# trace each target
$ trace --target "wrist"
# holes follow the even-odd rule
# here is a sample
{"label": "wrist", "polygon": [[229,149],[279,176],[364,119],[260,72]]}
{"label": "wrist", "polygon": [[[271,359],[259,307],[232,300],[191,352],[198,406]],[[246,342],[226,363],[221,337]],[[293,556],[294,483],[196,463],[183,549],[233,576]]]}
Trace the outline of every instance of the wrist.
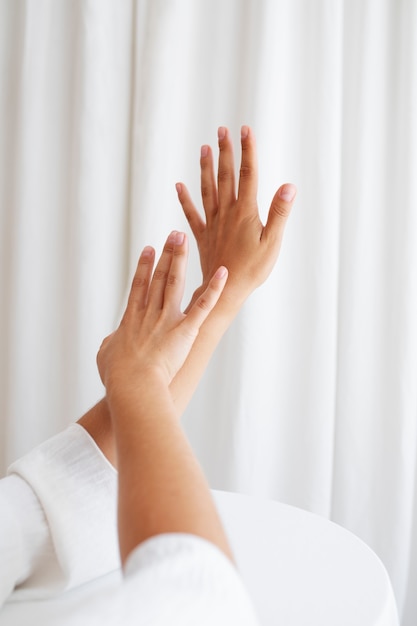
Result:
{"label": "wrist", "polygon": [[136,374],[131,373],[127,374],[120,373],[112,375],[106,382],[106,397],[112,417],[116,408],[118,414],[120,407],[135,407],[135,412],[139,414],[148,414],[153,411],[154,406],[160,401],[166,404],[172,402],[165,373],[160,368],[154,367],[139,370]]}
{"label": "wrist", "polygon": [[[230,322],[237,314],[245,301],[254,289],[245,289],[244,286],[237,283],[234,283],[229,279],[213,311],[216,315],[220,315]],[[194,292],[190,302],[185,311],[186,314],[208,287],[208,281],[201,284]]]}
{"label": "wrist", "polygon": [[134,364],[125,363],[124,365],[112,368],[108,371],[104,381],[104,385],[106,390],[106,396],[113,395],[113,393],[129,393],[146,385],[154,381],[159,383],[162,386],[168,387],[167,376],[162,368],[153,364],[141,364],[135,368]]}

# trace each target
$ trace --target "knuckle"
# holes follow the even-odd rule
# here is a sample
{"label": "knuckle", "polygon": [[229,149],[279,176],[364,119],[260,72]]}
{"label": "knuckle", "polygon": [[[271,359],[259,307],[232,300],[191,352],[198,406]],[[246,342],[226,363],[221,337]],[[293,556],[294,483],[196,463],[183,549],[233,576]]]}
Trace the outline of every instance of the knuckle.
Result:
{"label": "knuckle", "polygon": [[160,269],[158,270],[159,269],[155,270],[153,278],[155,280],[166,280],[167,276],[167,272],[163,270]]}
{"label": "knuckle", "polygon": [[202,185],[201,190],[201,195],[203,199],[207,199],[211,198],[212,194],[212,190],[210,186],[208,185]]}
{"label": "knuckle", "polygon": [[149,282],[147,278],[142,277],[138,276],[135,276],[133,280],[132,287],[132,289],[139,289],[147,286]]}
{"label": "knuckle", "polygon": [[243,179],[249,178],[251,177],[253,173],[253,169],[251,166],[247,165],[242,165],[240,168],[240,178],[245,178]]}
{"label": "knuckle", "polygon": [[204,311],[209,311],[211,307],[210,305],[210,301],[207,297],[203,296],[197,301],[197,306]]}
{"label": "knuckle", "polygon": [[186,251],[184,247],[176,247],[175,249],[174,247],[173,256],[176,257],[180,257],[186,255]]}
{"label": "knuckle", "polygon": [[274,201],[276,202],[273,202],[272,207],[271,206],[273,212],[280,217],[284,218],[288,217],[290,210],[287,204],[282,203],[278,201]]}
{"label": "knuckle", "polygon": [[170,242],[166,242],[163,249],[163,252],[166,253],[172,254],[172,253],[174,249],[174,245],[171,243]]}
{"label": "knuckle", "polygon": [[184,215],[189,224],[192,225],[198,222],[199,215],[196,209],[194,208],[185,208],[183,209]]}
{"label": "knuckle", "polygon": [[186,219],[189,223],[193,221],[194,215],[192,212],[187,209],[184,208],[184,215]]}
{"label": "knuckle", "polygon": [[218,173],[218,177],[219,181],[227,181],[231,180],[232,176],[232,173],[230,169],[223,168],[219,168]]}
{"label": "knuckle", "polygon": [[167,277],[167,286],[174,286],[178,283],[178,279],[176,275],[172,274],[169,274]]}

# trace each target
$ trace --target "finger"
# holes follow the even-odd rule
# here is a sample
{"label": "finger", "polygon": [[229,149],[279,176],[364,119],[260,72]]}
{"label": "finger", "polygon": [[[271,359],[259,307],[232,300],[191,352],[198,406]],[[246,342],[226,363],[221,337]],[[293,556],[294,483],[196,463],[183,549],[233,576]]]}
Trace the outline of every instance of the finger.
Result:
{"label": "finger", "polygon": [[148,298],[148,308],[153,310],[162,308],[164,299],[164,293],[174,250],[175,243],[176,241],[177,231],[172,231],[166,241],[164,247],[153,274],[149,289]]}
{"label": "finger", "polygon": [[235,185],[234,162],[232,144],[229,135],[228,129],[224,127],[218,128],[219,150],[218,177],[218,206],[219,210],[225,209],[229,209],[236,200],[235,191]]}
{"label": "finger", "polygon": [[256,204],[257,189],[258,183],[255,138],[251,130],[248,126],[242,126],[241,133],[241,140],[242,154],[239,181],[238,197],[241,202],[247,204],[249,208],[253,208]]}
{"label": "finger", "polygon": [[262,238],[272,240],[280,239],[282,235],[284,227],[289,215],[296,196],[296,187],[293,185],[288,183],[281,186],[276,193],[272,201],[268,216],[267,222],[263,231]]}
{"label": "finger", "polygon": [[213,310],[219,299],[226,283],[228,275],[227,269],[222,265],[216,272],[210,281],[206,289],[193,305],[182,323],[183,329],[186,332],[192,334],[196,334],[212,310]]}
{"label": "finger", "polygon": [[205,145],[201,147],[200,168],[201,166],[201,195],[207,223],[209,222],[212,216],[216,214],[218,208],[217,203],[217,189],[213,164],[213,156],[210,146]]}
{"label": "finger", "polygon": [[188,253],[188,242],[185,234],[178,232],[176,236],[173,253],[165,287],[163,308],[165,310],[180,311],[180,307],[184,292],[185,279]]}
{"label": "finger", "polygon": [[153,247],[147,246],[143,250],[139,258],[128,299],[125,317],[131,312],[135,313],[146,306],[147,299],[150,281],[151,279],[155,255]]}
{"label": "finger", "polygon": [[205,229],[206,225],[198,211],[192,202],[188,191],[184,184],[177,182],[176,186],[178,197],[182,207],[185,216],[190,226],[192,232],[197,242],[199,242],[202,233]]}

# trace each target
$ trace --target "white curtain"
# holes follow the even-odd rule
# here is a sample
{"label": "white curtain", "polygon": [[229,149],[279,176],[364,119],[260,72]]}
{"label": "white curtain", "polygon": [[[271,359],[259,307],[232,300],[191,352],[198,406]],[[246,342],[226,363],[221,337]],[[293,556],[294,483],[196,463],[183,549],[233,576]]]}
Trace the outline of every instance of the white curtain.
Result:
{"label": "white curtain", "polygon": [[[82,414],[102,393],[95,366],[96,348],[118,319],[137,254],[147,242],[159,248],[170,228],[187,228],[173,188],[177,180],[186,182],[197,200],[199,192],[199,146],[204,143],[215,145],[217,125],[228,125],[237,141],[241,124],[250,123],[257,135],[260,166],[260,207],[264,217],[274,191],[282,182],[293,181],[299,190],[277,267],[267,283],[253,295],[224,339],[183,420],[213,487],[257,494],[296,505],[333,519],[362,537],[385,562],[395,589],[403,626],[415,626],[417,619],[417,86],[417,0],[0,0],[0,101],[1,459],[3,471],[7,463]],[[192,249],[188,296],[199,280],[196,249]]]}

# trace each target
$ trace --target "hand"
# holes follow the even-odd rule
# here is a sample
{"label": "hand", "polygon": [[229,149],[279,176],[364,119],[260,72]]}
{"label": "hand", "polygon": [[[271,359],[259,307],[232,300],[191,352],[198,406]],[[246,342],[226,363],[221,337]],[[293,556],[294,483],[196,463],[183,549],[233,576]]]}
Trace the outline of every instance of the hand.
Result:
{"label": "hand", "polygon": [[[192,202],[184,184],[177,186],[180,201],[198,245],[203,276],[203,283],[196,291],[186,313],[204,291],[215,268],[224,265],[229,269],[229,277],[220,299],[221,303],[208,318],[183,366],[171,382],[170,391],[178,413],[182,413],[189,401],[206,367],[212,353],[245,299],[269,274],[277,258],[285,225],[294,199],[295,189],[292,185],[282,185],[273,198],[265,228],[260,220],[256,200],[257,178],[254,134],[246,127],[242,127],[242,158],[238,193],[236,198],[233,155],[232,147],[227,129],[219,129],[219,145],[220,151],[217,184],[215,178],[211,148],[203,145],[201,160],[201,187],[205,217],[204,221]],[[112,463],[116,464],[113,434],[107,398],[102,400],[78,421],[87,430]],[[121,327],[117,345],[109,339],[104,342],[98,357],[100,371],[103,382],[114,372],[118,370],[123,381],[129,371],[128,361],[119,345],[123,335]],[[170,266],[172,254],[172,244],[167,244],[162,256],[166,267]],[[126,355],[134,347],[126,346]],[[131,385],[136,386],[139,381],[134,379]],[[121,349],[121,357],[116,356]]]}
{"label": "hand", "polygon": [[204,292],[196,301],[187,314],[183,314],[180,310],[181,299],[183,294],[188,247],[186,236],[182,233],[173,232],[168,238],[160,259],[152,276],[155,254],[153,248],[147,246],[141,254],[133,281],[125,313],[118,329],[103,341],[97,356],[98,369],[103,383],[107,389],[113,385],[124,385],[136,387],[139,381],[149,372],[158,373],[167,387],[183,364],[198,334],[200,328],[219,298],[227,279],[227,270],[223,267],[219,268],[209,282]]}
{"label": "hand", "polygon": [[183,233],[173,232],[168,238],[154,273],[154,248],[146,247],[140,256],[124,315],[118,329],[104,341],[97,355],[99,372],[106,389],[106,396],[112,427],[118,471],[118,527],[120,554],[123,565],[136,547],[151,537],[168,533],[183,533],[197,535],[214,544],[232,559],[232,554],[203,472],[177,419],[179,412],[169,385],[186,359],[197,337],[200,328],[219,298],[227,279],[227,269],[221,266],[208,283],[207,289],[186,314],[181,313],[180,306],[183,293],[187,258],[187,239]]}
{"label": "hand", "polygon": [[204,221],[193,203],[184,184],[178,182],[177,189],[180,202],[197,242],[203,276],[203,283],[196,293],[196,297],[204,290],[215,269],[221,265],[228,267],[229,276],[226,288],[222,297],[222,301],[226,298],[238,308],[249,294],[266,279],[273,267],[278,256],[285,225],[296,194],[296,188],[290,184],[282,185],[275,194],[271,204],[266,225],[261,224],[257,203],[257,167],[254,135],[249,127],[242,126],[242,155],[238,191],[236,195],[233,150],[227,128],[219,127],[219,147],[220,151],[216,184],[213,165],[213,155],[209,146],[203,146],[201,150],[201,191],[205,217]]}

